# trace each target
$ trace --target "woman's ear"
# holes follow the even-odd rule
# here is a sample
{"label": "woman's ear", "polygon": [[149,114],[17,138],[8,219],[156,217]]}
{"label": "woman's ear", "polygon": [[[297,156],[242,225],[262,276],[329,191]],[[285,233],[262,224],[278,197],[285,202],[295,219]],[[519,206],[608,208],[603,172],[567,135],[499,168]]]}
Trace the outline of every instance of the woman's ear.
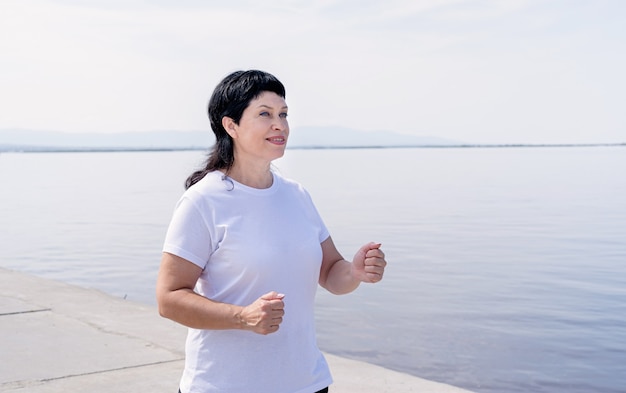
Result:
{"label": "woman's ear", "polygon": [[237,138],[237,131],[236,127],[237,125],[232,118],[225,116],[223,117],[222,118],[222,125],[223,127],[226,131],[233,139]]}

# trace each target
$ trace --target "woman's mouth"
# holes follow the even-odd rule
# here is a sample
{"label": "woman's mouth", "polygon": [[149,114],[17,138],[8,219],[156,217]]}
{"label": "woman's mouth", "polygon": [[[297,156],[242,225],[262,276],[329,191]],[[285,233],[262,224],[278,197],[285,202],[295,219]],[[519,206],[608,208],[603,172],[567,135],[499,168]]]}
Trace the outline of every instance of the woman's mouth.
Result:
{"label": "woman's mouth", "polygon": [[274,137],[267,138],[265,139],[271,143],[281,145],[286,143],[286,138],[283,136],[278,136]]}

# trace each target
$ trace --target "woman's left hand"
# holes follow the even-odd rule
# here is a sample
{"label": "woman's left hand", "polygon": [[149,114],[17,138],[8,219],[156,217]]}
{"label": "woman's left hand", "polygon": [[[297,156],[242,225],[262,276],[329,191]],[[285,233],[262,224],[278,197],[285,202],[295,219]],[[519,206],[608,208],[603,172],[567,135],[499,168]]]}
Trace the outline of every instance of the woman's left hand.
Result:
{"label": "woman's left hand", "polygon": [[382,244],[371,242],[361,247],[354,257],[352,264],[352,275],[361,282],[372,283],[378,282],[382,279],[387,262],[386,262],[384,253],[380,248]]}

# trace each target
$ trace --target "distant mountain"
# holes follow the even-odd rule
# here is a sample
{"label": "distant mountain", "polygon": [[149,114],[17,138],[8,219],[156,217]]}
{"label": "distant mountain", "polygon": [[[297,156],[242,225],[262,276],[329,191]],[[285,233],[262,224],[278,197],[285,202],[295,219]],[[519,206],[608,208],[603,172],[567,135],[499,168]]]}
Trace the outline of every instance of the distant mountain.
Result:
{"label": "distant mountain", "polygon": [[15,150],[37,151],[56,150],[112,150],[135,149],[194,149],[205,148],[213,143],[214,139],[211,131],[162,131],[140,132],[106,133],[75,133],[52,131],[46,131],[15,129],[0,129],[0,151]]}
{"label": "distant mountain", "polygon": [[[193,149],[205,149],[214,143],[213,133],[209,130],[205,131],[160,131],[138,132],[108,133],[71,133],[65,132],[16,129],[0,129],[0,151],[37,151],[60,150],[118,150],[131,149],[136,150],[147,149],[164,150]],[[336,127],[299,127],[291,130],[288,148],[326,148],[349,147],[384,147],[407,146],[447,146],[461,144],[457,142],[440,138],[410,135],[386,131],[360,131],[352,129]]]}
{"label": "distant mountain", "polygon": [[289,141],[289,146],[293,148],[332,147],[385,147],[408,146],[448,146],[461,144],[461,142],[435,137],[404,134],[390,131],[363,131],[340,127],[319,127],[305,126],[292,130]]}

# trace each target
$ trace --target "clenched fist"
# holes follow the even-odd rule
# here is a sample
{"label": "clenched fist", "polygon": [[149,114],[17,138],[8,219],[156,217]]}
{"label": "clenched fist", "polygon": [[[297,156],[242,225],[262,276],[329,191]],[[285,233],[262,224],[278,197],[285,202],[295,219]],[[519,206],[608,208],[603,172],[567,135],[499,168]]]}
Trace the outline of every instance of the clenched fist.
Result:
{"label": "clenched fist", "polygon": [[262,296],[248,306],[244,307],[239,316],[242,328],[256,333],[265,335],[276,332],[282,322],[284,314],[284,304],[283,299],[285,295],[272,291]]}

